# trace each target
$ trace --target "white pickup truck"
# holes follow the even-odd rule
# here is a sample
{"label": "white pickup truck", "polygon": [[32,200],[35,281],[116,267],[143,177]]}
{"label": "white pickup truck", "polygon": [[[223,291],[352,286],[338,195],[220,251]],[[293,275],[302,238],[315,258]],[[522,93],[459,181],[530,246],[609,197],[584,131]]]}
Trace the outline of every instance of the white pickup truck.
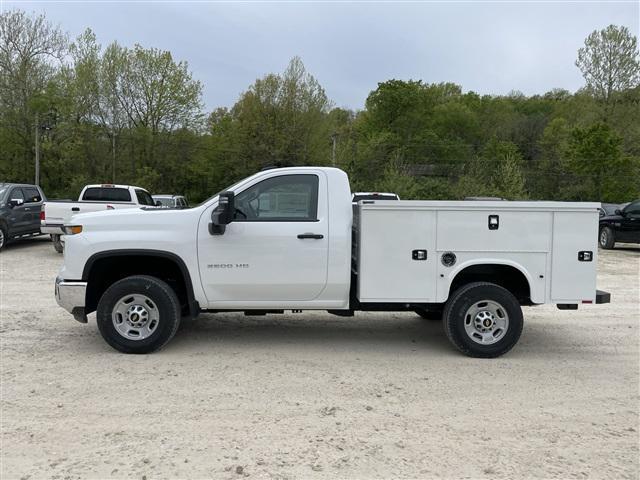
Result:
{"label": "white pickup truck", "polygon": [[263,171],[241,181],[195,207],[187,210],[145,209],[77,215],[69,226],[64,263],[55,284],[56,301],[79,321],[87,323],[87,314],[97,311],[97,324],[104,339],[114,348],[125,353],[147,353],[162,347],[173,337],[183,316],[194,316],[201,312],[243,311],[247,314],[281,313],[285,310],[326,310],[335,315],[352,316],[355,311],[414,311],[427,318],[442,318],[447,335],[454,346],[468,356],[495,357],[508,352],[518,342],[523,326],[522,307],[554,302],[560,309],[577,309],[579,304],[608,303],[610,294],[596,290],[598,203],[477,201],[361,201],[353,213],[348,175],[336,168],[294,167]]}
{"label": "white pickup truck", "polygon": [[68,223],[74,215],[105,210],[136,208],[143,206],[154,206],[155,202],[147,191],[140,187],[124,185],[104,184],[86,185],[82,190],[77,201],[64,200],[52,201],[46,201],[42,206],[40,214],[40,232],[50,234],[56,251],[62,252],[63,248],[62,240],[64,233],[63,226]]}

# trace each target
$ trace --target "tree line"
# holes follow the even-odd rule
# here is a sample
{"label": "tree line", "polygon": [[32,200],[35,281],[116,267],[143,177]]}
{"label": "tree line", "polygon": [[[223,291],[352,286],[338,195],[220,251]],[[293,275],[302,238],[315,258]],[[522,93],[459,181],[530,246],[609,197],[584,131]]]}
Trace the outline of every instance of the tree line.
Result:
{"label": "tree line", "polygon": [[585,87],[574,93],[560,89],[529,97],[515,91],[507,95],[480,95],[452,83],[428,83],[418,80],[390,80],[379,83],[359,111],[336,108],[316,79],[306,70],[300,58],[293,58],[284,72],[268,74],[250,85],[231,108],[222,107],[206,113],[202,101],[202,84],[193,77],[186,62],[174,59],[170,52],[141,46],[127,47],[114,42],[103,47],[89,28],[74,40],[42,16],[11,9],[0,16],[0,181],[34,182],[35,136],[39,137],[41,185],[50,198],[73,198],[85,184],[114,182],[144,186],[154,193],[180,193],[197,202],[265,166],[310,165],[335,165],[349,173],[354,191],[393,191],[405,198],[454,199],[469,196],[496,196],[512,199],[546,199],[621,202],[640,197],[640,66],[637,40],[626,28],[612,25],[588,36],[575,61],[585,79]]}

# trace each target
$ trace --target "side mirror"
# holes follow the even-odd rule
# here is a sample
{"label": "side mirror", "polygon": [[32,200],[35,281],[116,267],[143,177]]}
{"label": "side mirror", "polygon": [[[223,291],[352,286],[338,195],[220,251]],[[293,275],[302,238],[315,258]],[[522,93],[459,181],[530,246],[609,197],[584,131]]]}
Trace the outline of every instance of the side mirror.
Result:
{"label": "side mirror", "polygon": [[155,202],[155,206],[159,206],[158,207],[162,206],[162,202],[160,200],[156,200]]}
{"label": "side mirror", "polygon": [[209,223],[209,233],[212,235],[221,235],[226,231],[226,226],[233,221],[235,210],[235,196],[234,192],[228,191],[220,194],[218,206],[213,210],[211,217],[211,223]]}
{"label": "side mirror", "polygon": [[12,208],[17,206],[21,206],[24,202],[24,200],[22,199],[10,199],[9,203]]}
{"label": "side mirror", "polygon": [[616,209],[614,213],[617,215],[622,216],[624,216],[624,214],[623,210],[619,209]]}

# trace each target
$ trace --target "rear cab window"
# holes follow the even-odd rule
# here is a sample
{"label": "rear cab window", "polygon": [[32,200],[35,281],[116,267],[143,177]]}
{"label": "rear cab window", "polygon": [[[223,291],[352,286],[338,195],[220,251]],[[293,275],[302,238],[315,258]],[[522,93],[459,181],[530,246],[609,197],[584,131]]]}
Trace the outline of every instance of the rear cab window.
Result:
{"label": "rear cab window", "polygon": [[110,187],[88,187],[85,191],[82,197],[82,201],[96,201],[119,202],[131,202],[131,196],[128,189],[124,188]]}

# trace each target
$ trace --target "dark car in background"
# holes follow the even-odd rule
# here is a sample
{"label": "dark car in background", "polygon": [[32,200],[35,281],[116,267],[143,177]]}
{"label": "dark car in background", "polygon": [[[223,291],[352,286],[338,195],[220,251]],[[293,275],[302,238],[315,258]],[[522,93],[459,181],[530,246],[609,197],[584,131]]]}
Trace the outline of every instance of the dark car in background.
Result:
{"label": "dark car in background", "polygon": [[605,249],[610,249],[614,247],[616,242],[627,243],[640,243],[640,200],[636,200],[616,209],[612,214],[606,214],[600,217],[599,224],[599,246]]}
{"label": "dark car in background", "polygon": [[0,250],[11,240],[27,236],[40,235],[40,213],[43,201],[47,199],[39,186],[27,184],[0,183]]}

